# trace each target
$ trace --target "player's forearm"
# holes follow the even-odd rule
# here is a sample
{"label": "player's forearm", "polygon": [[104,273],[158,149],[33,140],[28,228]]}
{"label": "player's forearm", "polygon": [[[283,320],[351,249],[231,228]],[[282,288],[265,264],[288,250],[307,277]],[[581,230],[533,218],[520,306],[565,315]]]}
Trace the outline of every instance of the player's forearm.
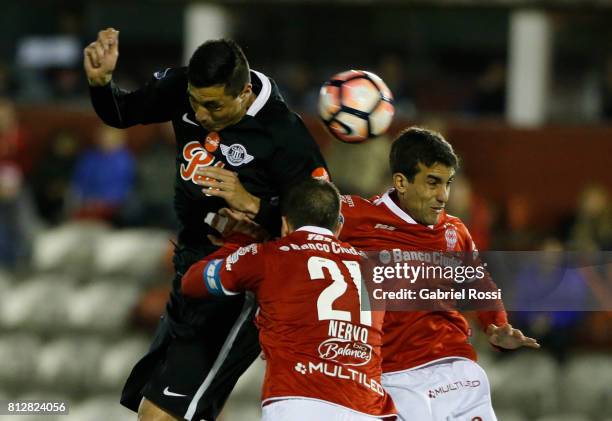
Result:
{"label": "player's forearm", "polygon": [[131,116],[126,101],[126,97],[128,93],[121,90],[112,81],[104,86],[90,86],[90,95],[92,104],[96,113],[107,125],[118,128],[126,128],[139,123],[137,119]]}

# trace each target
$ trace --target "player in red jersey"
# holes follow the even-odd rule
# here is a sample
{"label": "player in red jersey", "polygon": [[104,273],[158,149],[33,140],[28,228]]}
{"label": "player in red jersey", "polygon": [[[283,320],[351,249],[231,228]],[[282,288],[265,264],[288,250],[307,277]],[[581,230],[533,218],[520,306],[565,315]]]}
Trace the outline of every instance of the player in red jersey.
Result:
{"label": "player in red jersey", "polygon": [[[444,209],[449,196],[451,183],[458,165],[458,159],[449,143],[438,133],[418,128],[408,128],[394,142],[389,156],[394,187],[381,196],[368,200],[355,196],[343,196],[342,214],[344,218],[340,239],[362,250],[376,252],[386,251],[392,259],[399,260],[405,251],[476,251],[475,246],[467,229],[460,219],[447,214]],[[469,341],[470,332],[468,322],[459,312],[389,311],[385,315],[383,346],[383,385],[392,396],[401,420],[445,420],[490,421],[496,419],[491,403],[489,383],[486,374],[476,362],[476,353]],[[500,301],[500,311],[481,311],[477,313],[480,324],[489,337],[491,344],[499,348],[512,349],[524,346],[536,348],[540,347],[534,339],[528,338],[508,324],[507,316]]]}
{"label": "player in red jersey", "polygon": [[260,341],[267,363],[262,396],[263,420],[303,421],[320,420],[368,420],[386,418],[395,419],[395,410],[392,401],[381,385],[381,353],[383,312],[360,311],[361,284],[360,255],[350,244],[338,242],[333,233],[338,227],[340,200],[336,188],[324,181],[308,180],[291,190],[283,201],[283,239],[242,247],[224,259],[231,244],[192,266],[182,279],[182,293],[190,297],[202,298],[231,295],[247,290],[253,291],[260,306],[256,320],[260,333]]}

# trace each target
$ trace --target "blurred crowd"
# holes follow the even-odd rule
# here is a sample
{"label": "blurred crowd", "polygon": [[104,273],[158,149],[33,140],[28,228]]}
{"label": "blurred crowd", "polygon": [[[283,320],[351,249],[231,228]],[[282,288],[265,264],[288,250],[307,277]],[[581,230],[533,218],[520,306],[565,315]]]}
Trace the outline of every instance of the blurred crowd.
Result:
{"label": "blurred crowd", "polygon": [[[503,119],[506,109],[507,73],[507,28],[510,11],[498,10],[464,16],[461,10],[449,9],[444,15],[425,10],[379,10],[381,23],[392,18],[405,20],[406,28],[385,27],[389,42],[374,36],[382,30],[380,21],[363,26],[362,44],[342,41],[342,37],[351,27],[351,18],[362,19],[364,14],[355,9],[346,9],[346,18],[329,27],[330,37],[315,32],[309,38],[296,36],[282,18],[283,13],[295,13],[295,27],[306,25],[310,16],[317,13],[316,8],[297,4],[287,11],[269,10],[265,17],[262,10],[245,5],[231,9],[234,25],[228,32],[244,46],[253,67],[274,77],[289,103],[298,110],[308,113],[316,112],[318,91],[323,82],[333,74],[354,67],[374,71],[386,81],[394,94],[398,114],[410,119],[420,119],[433,115]],[[49,102],[82,105],[87,103],[87,85],[81,72],[82,48],[94,39],[99,28],[97,23],[108,11],[93,4],[54,10],[43,25],[28,21],[30,33],[10,33],[11,47],[0,45],[0,94],[25,103]],[[580,14],[550,12],[555,48],[550,78],[548,122],[592,122],[612,120],[612,58],[605,46],[611,36],[604,15],[593,10]],[[180,35],[157,41],[155,56],[145,53],[150,43],[146,29],[128,27],[122,32],[121,61],[114,78],[125,88],[134,88],[149,78],[155,70],[182,64]],[[262,34],[255,26],[239,24],[254,16],[262,20],[279,18],[278,32],[292,40],[290,48],[269,49],[270,43],[276,42],[276,33]],[[464,26],[492,25],[490,41],[455,36]],[[160,6],[149,10],[151,20],[162,19],[169,11]],[[450,26],[442,32],[431,29],[444,21]],[[111,20],[106,25],[122,25]],[[409,37],[399,43],[397,37]],[[581,38],[573,37],[580,30]],[[602,48],[595,46],[601,40]]]}
{"label": "blurred crowd", "polygon": [[170,137],[162,137],[152,141],[150,145],[136,156],[134,150],[128,147],[126,132],[100,124],[95,129],[92,144],[80,138],[77,132],[65,128],[53,134],[46,140],[37,160],[32,160],[32,140],[28,133],[28,128],[19,122],[14,103],[5,97],[0,102],[0,264],[5,267],[14,268],[27,263],[34,234],[42,229],[57,226],[71,220],[99,220],[117,227],[140,226],[154,226],[173,230],[176,226],[172,205],[174,174],[174,146]]}

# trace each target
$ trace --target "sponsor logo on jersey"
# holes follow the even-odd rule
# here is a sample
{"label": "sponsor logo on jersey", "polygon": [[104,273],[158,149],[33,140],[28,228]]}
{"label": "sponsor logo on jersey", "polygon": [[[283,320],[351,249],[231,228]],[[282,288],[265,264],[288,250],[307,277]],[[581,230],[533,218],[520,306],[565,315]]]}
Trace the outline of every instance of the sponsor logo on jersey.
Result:
{"label": "sponsor logo on jersey", "polygon": [[256,255],[258,251],[257,248],[257,244],[253,243],[245,247],[240,248],[226,258],[226,270],[231,272],[232,265],[238,261],[240,257],[245,255],[250,252],[254,255]]}
{"label": "sponsor logo on jersey", "polygon": [[461,381],[458,381],[451,384],[444,385],[434,389],[429,389],[428,394],[429,398],[434,399],[439,396],[444,394],[462,389],[476,388],[480,386],[481,384],[480,380],[465,380]]}
{"label": "sponsor logo on jersey", "polygon": [[359,366],[367,364],[372,359],[372,347],[367,343],[369,334],[368,329],[361,325],[353,324],[349,322],[336,320],[329,320],[328,333],[329,338],[320,343],[318,350],[320,359],[333,361],[340,364],[350,366]]}
{"label": "sponsor logo on jersey", "polygon": [[216,132],[211,132],[206,136],[205,140],[205,144],[204,147],[208,152],[213,153],[218,149],[220,142],[220,137],[218,133]]}
{"label": "sponsor logo on jersey", "polygon": [[422,262],[427,264],[431,264],[452,267],[462,266],[463,262],[460,257],[456,257],[455,253],[432,251],[415,251],[403,250],[398,248],[390,249],[391,258],[394,263],[411,262]]}
{"label": "sponsor logo on jersey", "polygon": [[188,118],[188,113],[184,113],[182,117],[182,120],[186,123],[196,126],[200,127],[201,126],[197,123]]}
{"label": "sponsor logo on jersey", "polygon": [[343,365],[352,366],[359,366],[364,365],[370,362],[372,355],[372,348],[369,344],[354,342],[347,340],[343,340],[335,338],[331,338],[322,342],[318,347],[319,357],[323,359],[333,361]]}
{"label": "sponsor logo on jersey", "polygon": [[295,366],[294,368],[295,370],[303,375],[305,375],[307,372],[307,367],[303,364],[300,362],[298,362]]}
{"label": "sponsor logo on jersey", "polygon": [[167,73],[170,69],[171,68],[166,68],[165,70],[161,71],[154,72],[153,76],[157,79],[159,80],[165,77]]}
{"label": "sponsor logo on jersey", "polygon": [[380,229],[392,231],[396,230],[396,227],[379,223],[377,223],[374,228],[376,229]]}
{"label": "sponsor logo on jersey", "polygon": [[392,255],[391,254],[388,250],[383,250],[379,252],[379,259],[381,263],[386,264],[391,262]]}
{"label": "sponsor logo on jersey", "polygon": [[239,144],[233,144],[229,146],[221,144],[220,146],[222,154],[225,156],[229,164],[233,166],[239,166],[251,162],[254,158],[254,156],[248,154],[246,149],[243,145]]}
{"label": "sponsor logo on jersey", "polygon": [[384,389],[380,383],[374,379],[368,377],[366,373],[361,372],[355,369],[336,364],[332,362],[315,362],[310,361],[306,363],[299,362],[294,366],[294,370],[301,375],[320,374],[337,379],[344,380],[349,380],[357,383],[369,390],[373,391],[381,396],[385,395]]}
{"label": "sponsor logo on jersey", "polygon": [[180,175],[183,180],[195,182],[204,180],[205,182],[208,178],[197,175],[197,169],[213,165],[217,167],[222,167],[226,164],[220,161],[215,162],[215,156],[206,151],[198,141],[193,141],[186,144],[183,149],[183,158],[186,162],[185,164],[181,164],[180,169]]}
{"label": "sponsor logo on jersey", "polygon": [[458,235],[456,229],[453,227],[448,227],[445,232],[445,237],[447,245],[447,250],[451,251],[455,249],[456,243],[457,245]]}
{"label": "sponsor logo on jersey", "polygon": [[338,254],[349,254],[357,256],[366,256],[363,252],[357,250],[353,247],[348,248],[344,247],[336,242],[332,241],[329,243],[322,243],[318,242],[312,243],[312,242],[300,244],[300,245],[292,243],[288,244],[288,247],[292,250],[298,251],[303,250],[310,250]]}

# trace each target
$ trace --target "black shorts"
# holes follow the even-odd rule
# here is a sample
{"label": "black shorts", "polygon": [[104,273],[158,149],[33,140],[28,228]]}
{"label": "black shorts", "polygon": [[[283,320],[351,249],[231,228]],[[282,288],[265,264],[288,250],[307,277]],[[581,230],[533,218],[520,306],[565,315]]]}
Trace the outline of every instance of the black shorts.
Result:
{"label": "black shorts", "polygon": [[254,318],[257,307],[254,297],[250,293],[235,296],[202,300],[188,300],[173,293],[166,313],[161,319],[149,351],[134,367],[123,389],[121,404],[137,412],[139,404],[144,397],[174,416],[188,420],[198,420],[215,421],[238,379],[259,355],[258,331],[254,323]]}

